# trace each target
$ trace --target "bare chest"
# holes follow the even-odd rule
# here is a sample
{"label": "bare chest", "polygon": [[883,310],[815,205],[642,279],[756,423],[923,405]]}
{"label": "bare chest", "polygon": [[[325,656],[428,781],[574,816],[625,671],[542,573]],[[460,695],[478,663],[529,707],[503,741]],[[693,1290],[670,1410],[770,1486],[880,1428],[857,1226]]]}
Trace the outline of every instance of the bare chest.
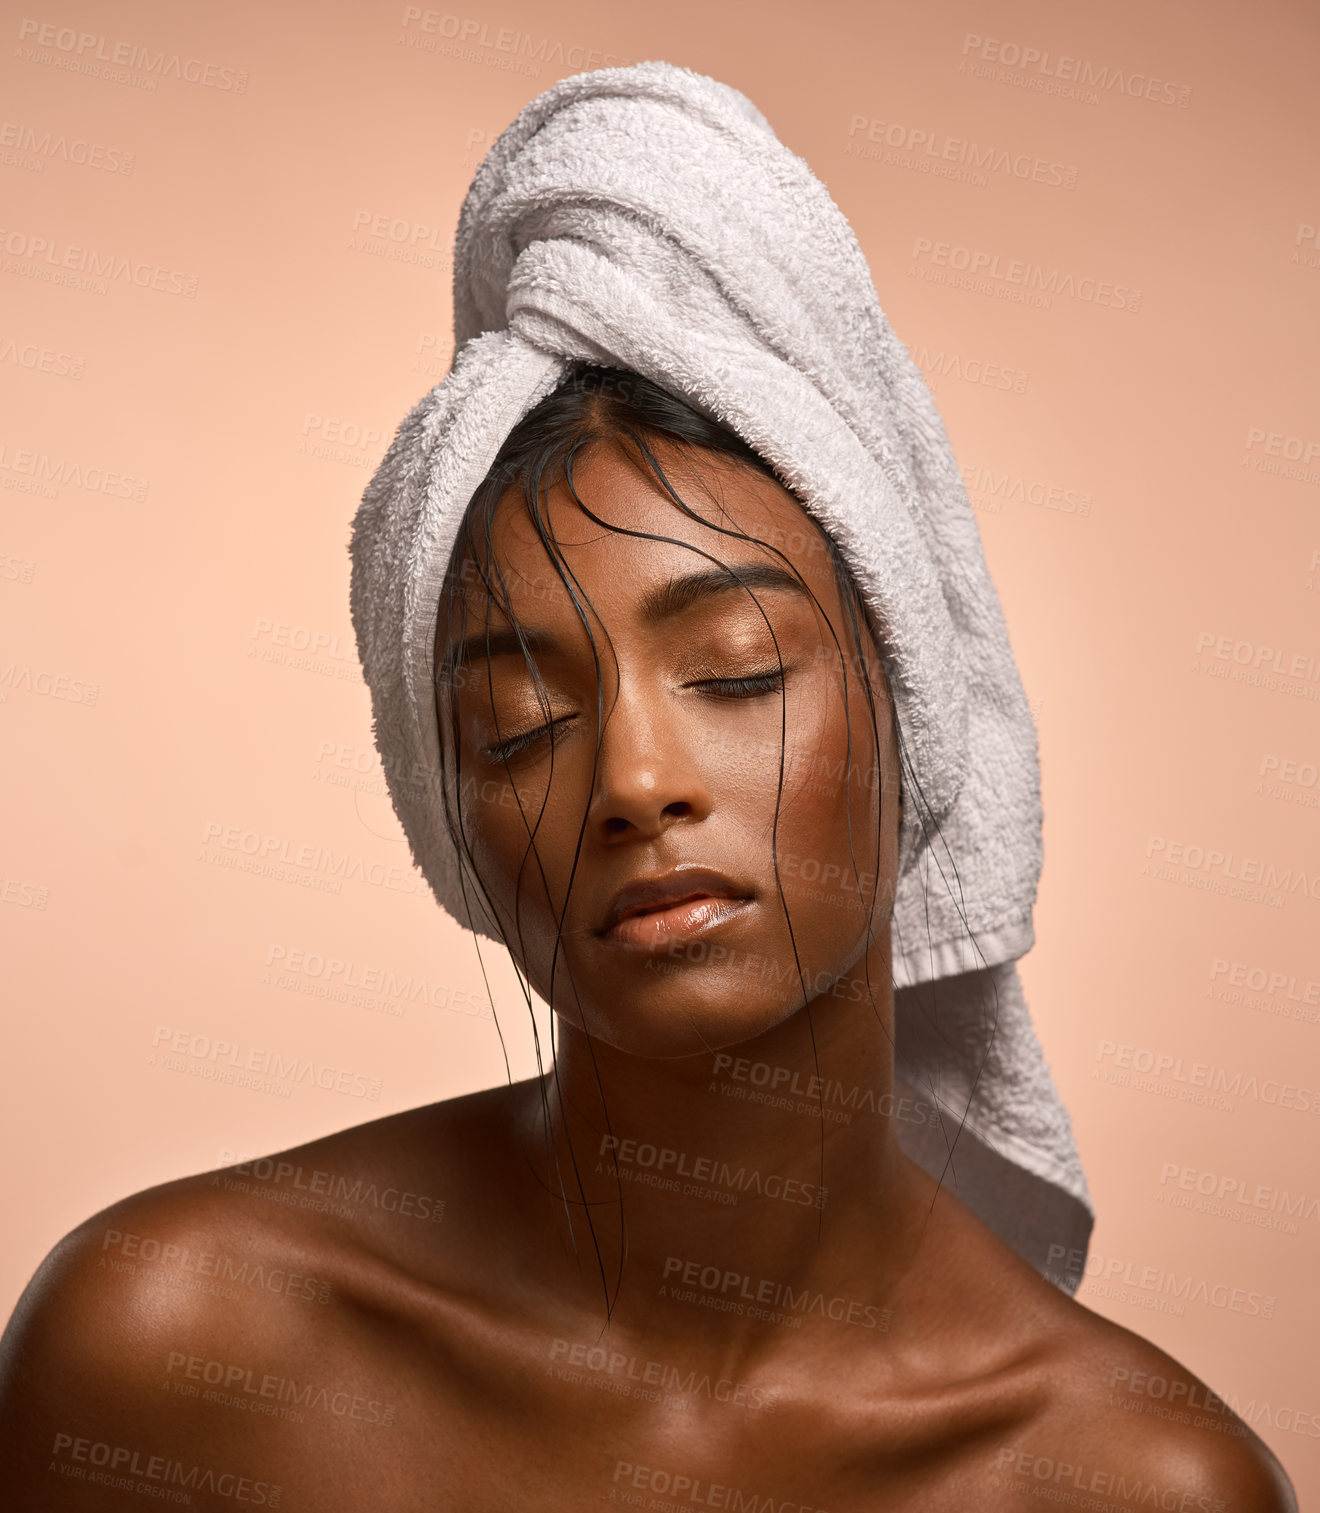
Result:
{"label": "bare chest", "polygon": [[245,1473],[279,1491],[268,1506],[314,1506],[323,1513],[355,1513],[367,1505],[380,1513],[507,1513],[511,1508],[550,1513],[629,1508],[690,1513],[719,1509],[747,1513],[859,1513],[965,1509],[973,1491],[978,1508],[1016,1507],[996,1469],[992,1447],[969,1449],[965,1432],[946,1432],[917,1413],[879,1412],[849,1396],[847,1372],[840,1372],[838,1395],[783,1388],[712,1371],[673,1351],[625,1352],[550,1336],[543,1361],[491,1345],[489,1356],[422,1362],[412,1353],[366,1351],[300,1375],[243,1377],[193,1399],[190,1418],[202,1444],[216,1432],[244,1447]]}

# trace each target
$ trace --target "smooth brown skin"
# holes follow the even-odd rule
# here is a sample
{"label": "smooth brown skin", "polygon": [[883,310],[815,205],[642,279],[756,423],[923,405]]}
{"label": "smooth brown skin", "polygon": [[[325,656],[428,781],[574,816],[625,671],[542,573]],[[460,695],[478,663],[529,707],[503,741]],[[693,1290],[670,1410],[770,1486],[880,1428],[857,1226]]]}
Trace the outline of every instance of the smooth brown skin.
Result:
{"label": "smooth brown skin", "polygon": [[[1048,1284],[899,1151],[892,1119],[860,1111],[847,1123],[726,1094],[713,1071],[719,1051],[885,1093],[892,1086],[889,930],[898,820],[892,723],[879,659],[868,649],[886,780],[877,835],[871,722],[854,667],[846,683],[821,611],[783,588],[756,589],[787,668],[785,693],[723,699],[698,680],[749,676],[777,666],[766,622],[742,588],[706,595],[660,624],[641,620],[645,592],[713,564],[682,546],[641,542],[593,527],[559,489],[549,504],[570,565],[597,614],[607,712],[594,784],[596,677],[583,630],[513,501],[501,504],[496,547],[523,622],[554,633],[560,651],[537,656],[561,738],[532,745],[509,764],[519,794],[546,806],[536,843],[547,875],[522,872],[525,968],[547,999],[555,909],[568,902],[555,999],[560,1039],[548,1137],[536,1080],[381,1119],[286,1153],[287,1172],[252,1166],[181,1180],[129,1198],[89,1220],[56,1247],[28,1288],[4,1339],[0,1434],[6,1509],[141,1507],[134,1494],[64,1473],[120,1448],[145,1486],[169,1476],[151,1455],[251,1479],[189,1493],[193,1509],[580,1510],[621,1506],[802,1511],[1039,1509],[1031,1488],[1095,1486],[1097,1507],[1294,1511],[1288,1479],[1264,1444],[1176,1361]],[[616,889],[685,860],[720,869],[755,897],[708,940],[791,965],[793,952],[769,854],[782,715],[788,730],[778,852],[848,864],[847,800],[859,871],[879,875],[872,940],[855,893],[785,881],[794,939],[815,997],[807,1017],[792,972],[774,982],[735,955],[651,962],[608,949],[593,932]],[[579,458],[577,488],[599,515],[744,565],[777,559],[685,518],[612,444]],[[809,530],[799,504],[769,478],[707,458],[699,474],[661,445],[685,500],[706,519],[776,540]],[[741,1191],[735,1205],[646,1184],[646,1167],[601,1158],[605,1109],[613,1135],[798,1181],[791,1199]],[[463,769],[511,783],[503,768],[480,762],[497,714],[503,738],[543,722],[520,657],[470,669],[461,691]],[[731,1302],[766,1279],[853,1306],[853,1322],[781,1305],[795,1326],[667,1295],[666,1262],[752,1279],[712,1294]],[[483,873],[509,922],[527,830],[509,792],[470,811]],[[824,551],[795,559],[847,651],[852,649]],[[1125,1388],[1140,1372],[1182,1383],[1207,1410],[1171,1419],[1155,1395]],[[284,1419],[233,1405],[275,1402],[286,1382],[328,1392]],[[851,724],[855,773],[842,785],[811,759],[842,757]],[[570,1128],[601,1252],[598,1260],[572,1177]],[[269,1269],[205,1291],[220,1261]],[[230,1369],[229,1402],[205,1399],[212,1361]],[[572,893],[566,883],[584,809],[588,814]],[[329,1212],[316,1195],[342,1181]]]}

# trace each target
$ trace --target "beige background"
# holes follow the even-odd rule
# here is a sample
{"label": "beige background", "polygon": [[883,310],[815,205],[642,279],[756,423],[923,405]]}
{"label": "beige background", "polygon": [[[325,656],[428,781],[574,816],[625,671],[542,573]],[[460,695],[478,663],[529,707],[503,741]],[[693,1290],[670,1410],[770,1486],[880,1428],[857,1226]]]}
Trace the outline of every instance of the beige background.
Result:
{"label": "beige background", "polygon": [[[1170,1349],[1238,1407],[1285,1460],[1303,1496],[1320,1491],[1320,1392],[1315,1373],[1320,1118],[1283,1104],[1320,1101],[1320,633],[1320,411],[1315,404],[1320,225],[1315,168],[1318,19],[1309,5],[987,3],[637,6],[466,0],[460,12],[373,2],[189,7],[61,2],[8,20],[2,84],[0,686],[5,811],[0,901],[7,997],[4,1303],[6,1310],[43,1254],[74,1223],[125,1192],[503,1078],[474,949],[420,891],[384,790],[348,618],[347,525],[388,435],[449,359],[449,244],[462,195],[484,147],[533,95],[581,68],[663,57],[741,87],[823,179],[857,231],[891,322],[928,372],[967,478],[1041,735],[1047,858],[1025,984],[1049,1059],[1070,1106],[1099,1215],[1085,1302]],[[332,1083],[256,1091],[205,1079],[205,1056],[164,1057],[158,1042],[179,1031],[309,1059]],[[946,281],[964,253],[1037,263],[1057,288],[1117,287],[1127,310],[1059,291],[1045,309]],[[1179,1097],[1189,1082],[1116,1083],[1123,1054],[1106,1046],[1244,1073],[1246,1092],[1207,1107]],[[1257,1294],[1256,1312],[1188,1300],[1178,1314],[1141,1274]],[[530,1070],[529,1037],[507,973],[496,973],[517,1075]],[[359,858],[374,881],[317,889],[323,853]],[[1194,1191],[1198,1181],[1259,1199],[1215,1212]],[[283,875],[254,873],[246,847],[282,860]],[[971,143],[993,166],[949,176]]]}

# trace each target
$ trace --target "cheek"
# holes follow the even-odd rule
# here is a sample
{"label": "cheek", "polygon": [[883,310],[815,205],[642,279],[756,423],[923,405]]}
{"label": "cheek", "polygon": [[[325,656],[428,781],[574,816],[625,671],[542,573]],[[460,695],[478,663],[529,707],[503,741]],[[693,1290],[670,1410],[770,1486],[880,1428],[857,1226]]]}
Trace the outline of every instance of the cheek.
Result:
{"label": "cheek", "polygon": [[758,759],[728,765],[719,788],[747,835],[763,846],[771,893],[775,892],[771,839],[772,833],[780,883],[795,934],[804,927],[798,948],[812,950],[816,941],[829,953],[861,931],[877,873],[877,821],[876,740],[864,694],[852,680],[846,710],[841,687],[823,678],[789,700],[786,716],[787,738],[782,747],[783,789],[778,793],[781,744],[778,730],[758,744]]}
{"label": "cheek", "polygon": [[506,923],[511,929],[516,890],[524,928],[550,922],[562,906],[588,796],[561,766],[550,783],[517,777],[512,784],[501,770],[471,781],[466,788],[464,827],[482,882],[503,911]]}

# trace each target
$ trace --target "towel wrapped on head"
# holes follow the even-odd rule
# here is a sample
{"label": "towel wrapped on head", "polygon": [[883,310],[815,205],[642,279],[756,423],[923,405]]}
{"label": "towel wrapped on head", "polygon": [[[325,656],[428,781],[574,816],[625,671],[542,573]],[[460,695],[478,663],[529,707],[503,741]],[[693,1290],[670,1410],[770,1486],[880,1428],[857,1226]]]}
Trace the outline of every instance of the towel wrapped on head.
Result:
{"label": "towel wrapped on head", "polygon": [[780,143],[762,114],[738,90],[669,63],[652,62],[569,77],[528,104],[487,154],[465,199],[456,239],[454,285],[455,353],[450,373],[405,418],[353,520],[351,609],[387,782],[414,858],[443,908],[479,933],[497,936],[463,879],[433,777],[441,768],[432,668],[438,602],[461,517],[512,427],[582,361],[638,372],[744,438],[838,544],[876,624],[904,751],[900,873],[892,923],[897,1087],[938,1106],[939,1124],[896,1121],[901,1146],[1042,1273],[1073,1291],[1093,1220],[1072,1131],[1022,997],[1016,962],[1034,943],[1032,915],[1043,852],[1036,734],[960,472],[927,384],[881,310],[864,257],[846,220],[805,162]]}

